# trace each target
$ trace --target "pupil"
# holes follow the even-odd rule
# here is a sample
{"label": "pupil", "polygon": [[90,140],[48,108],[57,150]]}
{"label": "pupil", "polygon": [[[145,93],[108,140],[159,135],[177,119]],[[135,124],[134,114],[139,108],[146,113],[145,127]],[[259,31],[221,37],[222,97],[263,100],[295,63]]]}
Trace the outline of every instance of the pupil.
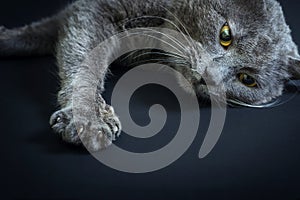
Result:
{"label": "pupil", "polygon": [[245,75],[244,74],[244,79],[243,79],[245,84],[247,85],[251,85],[254,84],[254,79],[249,76]]}
{"label": "pupil", "polygon": [[227,29],[225,32],[224,30],[221,34],[221,39],[222,41],[226,41],[226,42],[231,40],[231,36],[229,31]]}

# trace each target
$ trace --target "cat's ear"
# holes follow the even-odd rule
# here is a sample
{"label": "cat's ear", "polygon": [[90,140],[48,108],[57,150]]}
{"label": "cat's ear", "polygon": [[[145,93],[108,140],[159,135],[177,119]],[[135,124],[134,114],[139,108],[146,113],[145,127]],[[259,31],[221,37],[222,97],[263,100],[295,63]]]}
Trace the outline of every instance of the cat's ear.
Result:
{"label": "cat's ear", "polygon": [[265,10],[266,8],[266,4],[265,0],[250,0],[252,1],[248,1],[246,2],[252,4],[253,7],[258,8],[261,10]]}
{"label": "cat's ear", "polygon": [[292,79],[298,79],[299,81],[300,77],[300,57],[297,51],[296,51],[291,55],[289,55],[289,59],[288,63],[289,71],[290,74]]}

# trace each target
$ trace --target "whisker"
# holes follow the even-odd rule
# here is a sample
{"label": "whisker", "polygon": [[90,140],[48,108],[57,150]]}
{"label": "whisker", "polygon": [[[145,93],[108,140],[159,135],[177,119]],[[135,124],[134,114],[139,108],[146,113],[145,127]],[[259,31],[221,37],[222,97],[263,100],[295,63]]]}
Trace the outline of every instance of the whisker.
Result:
{"label": "whisker", "polygon": [[[196,45],[194,41],[189,32],[183,23],[178,17],[165,7],[164,6],[160,6],[164,9],[172,16],[174,17],[174,18],[180,25],[184,30],[186,34],[184,34],[178,26],[177,27],[179,28],[179,32],[181,32],[183,36],[184,36],[186,40],[189,44],[191,48],[191,52],[188,54],[193,54],[197,55],[198,54],[198,50],[197,50],[198,45]],[[201,48],[203,48],[202,46],[201,44]],[[186,37],[188,36],[188,38]],[[187,36],[186,35],[187,33]]]}
{"label": "whisker", "polygon": [[131,57],[139,51],[137,50],[135,51],[133,51],[128,54],[123,58],[119,61],[121,62],[125,62],[124,61]]}
{"label": "whisker", "polygon": [[[162,56],[162,55],[166,56],[173,57],[177,58],[177,60],[173,59],[171,62],[170,59],[151,59],[147,61],[154,61],[158,62],[158,61],[171,63],[179,65],[186,65],[184,66],[190,65],[190,62],[188,61],[188,57],[184,55],[181,51],[172,45],[168,43],[160,38],[150,35],[146,34],[143,30],[142,32],[133,33],[133,34],[140,35],[144,35],[148,37],[156,39],[170,46],[179,52],[180,52],[180,54],[172,52],[163,52],[165,53],[159,52],[147,52],[143,54],[139,55],[133,58],[135,59],[144,55],[148,55],[146,54],[153,55],[158,55]],[[123,57],[121,61],[124,61],[130,57],[135,55],[138,51],[139,50],[129,53],[124,59]],[[122,38],[130,37],[130,35],[125,35],[127,36],[123,36]],[[152,31],[154,30],[149,30]],[[150,50],[152,49],[147,49]],[[135,64],[137,63],[132,63]]]}
{"label": "whisker", "polygon": [[[191,46],[191,42],[187,37],[177,25],[172,21],[166,18],[161,17],[157,16],[153,16],[145,15],[146,16],[137,17],[126,21],[128,22],[144,18],[153,18],[164,20],[164,21],[169,23],[175,27],[175,29],[177,29],[186,40]],[[166,8],[162,6],[163,9],[167,9]],[[177,18],[177,19],[179,22],[181,21]],[[187,30],[186,32],[188,33]],[[191,40],[191,37],[190,38]]]}
{"label": "whisker", "polygon": [[166,56],[173,57],[184,60],[186,58],[184,57],[183,57],[178,54],[171,53],[159,52],[147,52],[140,54],[132,59],[135,59],[139,57],[150,55],[155,56],[155,55],[162,56]]}
{"label": "whisker", "polygon": [[[131,35],[126,35],[119,38],[117,39],[121,40],[125,38],[129,37],[133,35],[142,35],[158,40],[166,44],[167,45],[168,45],[178,52],[180,53],[177,55],[184,56],[185,56],[184,53],[177,48],[165,41],[160,38],[150,35],[146,34],[143,32],[136,32],[134,33],[129,34]],[[150,48],[146,48],[144,49],[148,49]],[[172,52],[172,53],[176,54],[173,52]]]}
{"label": "whisker", "polygon": [[138,29],[143,29],[153,31],[157,33],[161,34],[169,39],[180,47],[181,47],[184,52],[185,50],[186,49],[184,44],[171,35],[169,35],[160,31],[154,29],[144,28],[140,28]]}
{"label": "whisker", "polygon": [[183,52],[173,45],[167,42],[160,38],[156,37],[152,35],[147,34],[143,32],[137,33],[140,35],[144,35],[151,38],[155,39],[171,47],[178,52],[183,55],[184,55],[184,52]]}
{"label": "whisker", "polygon": [[170,64],[173,64],[185,66],[189,65],[189,63],[183,61],[177,60],[172,60],[162,59],[156,58],[158,59],[153,59],[141,60],[134,62],[130,64],[130,67],[139,65],[143,64],[152,63],[154,62],[155,63]]}
{"label": "whisker", "polygon": [[182,64],[187,65],[190,63],[183,61],[185,60],[180,60],[172,59],[174,60],[170,59],[167,59],[153,58],[154,59],[140,60],[140,62],[148,62],[157,61],[155,62],[159,61],[163,63],[167,63],[178,64]]}
{"label": "whisker", "polygon": [[[171,13],[171,17],[172,15],[175,19],[182,27],[188,36],[190,38],[188,39],[185,34],[182,35],[186,38],[187,42],[189,42],[191,46],[195,46],[194,45],[192,42],[193,40],[190,34],[187,29],[184,25],[179,19],[176,15],[174,15],[170,10],[169,11],[166,7],[162,6],[161,7],[166,10],[170,15]],[[180,32],[182,32],[180,28],[178,27]]]}
{"label": "whisker", "polygon": [[254,105],[243,102],[241,100],[233,99],[229,99],[227,100],[229,105],[234,107],[239,106],[251,108],[259,108],[257,109],[264,108],[272,108],[280,106],[285,104],[289,102],[297,96],[299,92],[299,90],[296,83],[294,81],[290,80],[289,79],[289,83],[291,83],[292,87],[294,87],[292,92],[293,94],[291,95],[283,94],[279,97],[271,102],[264,104],[258,105]]}
{"label": "whisker", "polygon": [[254,105],[246,103],[236,99],[228,99],[227,101],[229,105],[234,107],[238,106],[250,108],[258,108],[256,109],[269,108],[273,107],[278,103],[278,99],[272,102],[264,104],[258,105]]}

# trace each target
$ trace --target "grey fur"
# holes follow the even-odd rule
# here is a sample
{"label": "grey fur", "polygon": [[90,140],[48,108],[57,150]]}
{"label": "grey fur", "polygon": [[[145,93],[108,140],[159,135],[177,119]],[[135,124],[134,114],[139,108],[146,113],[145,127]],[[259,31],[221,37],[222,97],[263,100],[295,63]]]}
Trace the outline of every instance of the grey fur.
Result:
{"label": "grey fur", "polygon": [[[121,125],[111,106],[107,105],[100,95],[104,88],[104,79],[107,72],[106,64],[107,60],[103,59],[103,66],[94,78],[87,74],[86,79],[91,79],[98,83],[98,93],[99,99],[95,100],[93,95],[88,92],[83,95],[90,99],[92,104],[82,104],[82,118],[78,121],[74,121],[72,114],[72,98],[73,80],[82,66],[80,65],[87,53],[103,40],[126,28],[159,26],[171,28],[175,27],[158,18],[169,19],[182,29],[182,32],[188,32],[193,39],[197,41],[197,45],[192,49],[186,48],[185,52],[188,56],[190,65],[186,65],[185,68],[175,66],[193,85],[197,93],[201,96],[207,95],[207,88],[202,82],[202,77],[209,77],[214,93],[218,94],[218,87],[222,81],[225,85],[228,100],[237,100],[246,104],[257,105],[269,102],[281,95],[284,88],[284,83],[291,78],[300,78],[300,57],[296,46],[292,39],[290,30],[285,21],[281,6],[274,0],[143,0],[78,0],[56,16],[19,29],[9,30],[2,27],[0,31],[0,56],[43,54],[49,53],[55,49],[60,72],[61,84],[61,89],[58,95],[58,101],[62,109],[52,115],[50,122],[56,133],[62,134],[63,139],[72,143],[81,143],[78,134],[86,135],[89,129],[98,131],[99,137],[89,143],[89,148],[93,150],[99,150],[109,145],[113,139],[119,135],[121,130]],[[219,44],[219,32],[225,21],[229,23],[234,37],[233,43],[227,50]],[[258,88],[248,88],[237,79],[237,73],[245,72],[255,77],[259,84]],[[98,116],[102,127],[89,127],[86,117],[91,109],[99,108]],[[108,56],[119,48],[117,42],[106,51]],[[131,22],[124,26],[126,20]],[[150,17],[138,18],[143,16],[156,16]],[[76,131],[75,124],[80,128]],[[172,14],[167,13],[167,8]],[[187,87],[181,84],[183,88]]]}

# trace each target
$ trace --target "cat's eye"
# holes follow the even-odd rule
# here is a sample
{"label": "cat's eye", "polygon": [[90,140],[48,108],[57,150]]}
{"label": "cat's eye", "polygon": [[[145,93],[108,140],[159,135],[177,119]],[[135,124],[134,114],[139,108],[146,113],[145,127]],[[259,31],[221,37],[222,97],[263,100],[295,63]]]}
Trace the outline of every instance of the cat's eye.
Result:
{"label": "cat's eye", "polygon": [[223,26],[220,32],[220,43],[224,48],[228,48],[232,43],[233,39],[232,40],[232,35],[230,27],[227,22],[223,25]]}
{"label": "cat's eye", "polygon": [[239,73],[238,76],[239,81],[246,86],[249,87],[254,88],[252,87],[257,87],[258,85],[256,79],[251,76],[245,73]]}

